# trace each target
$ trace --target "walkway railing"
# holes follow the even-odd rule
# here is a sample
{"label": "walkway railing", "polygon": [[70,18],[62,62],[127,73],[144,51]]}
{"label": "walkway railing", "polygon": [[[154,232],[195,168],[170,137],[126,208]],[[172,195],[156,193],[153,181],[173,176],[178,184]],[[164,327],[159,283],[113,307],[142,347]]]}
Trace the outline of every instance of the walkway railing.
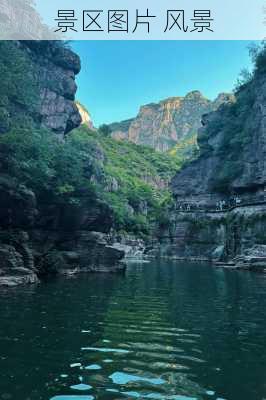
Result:
{"label": "walkway railing", "polygon": [[193,204],[185,204],[179,206],[181,207],[177,207],[176,206],[175,211],[184,213],[185,212],[189,213],[194,212],[201,212],[222,213],[230,211],[231,211],[237,208],[249,207],[262,205],[266,205],[266,200],[262,201],[255,201],[247,203],[240,202],[240,203],[232,205],[227,205],[220,207],[213,208],[209,208],[203,207],[205,208],[200,208],[200,206],[196,206]]}

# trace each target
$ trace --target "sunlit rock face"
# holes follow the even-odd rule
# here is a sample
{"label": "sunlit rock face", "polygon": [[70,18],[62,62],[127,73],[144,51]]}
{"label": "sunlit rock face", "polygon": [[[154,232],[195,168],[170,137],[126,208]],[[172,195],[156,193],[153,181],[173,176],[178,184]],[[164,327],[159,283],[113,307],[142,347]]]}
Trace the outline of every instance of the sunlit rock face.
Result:
{"label": "sunlit rock face", "polygon": [[169,98],[158,103],[154,103],[142,106],[136,118],[119,123],[115,123],[110,125],[113,137],[120,140],[126,139],[135,143],[149,146],[160,151],[167,151],[182,139],[196,135],[199,127],[202,115],[209,112],[217,109],[221,104],[230,100],[232,95],[222,93],[213,101],[208,100],[198,91],[189,92],[185,97],[175,97]]}
{"label": "sunlit rock face", "polygon": [[89,112],[82,104],[77,101],[76,103],[79,113],[81,117],[81,124],[86,125],[89,129],[94,130],[93,120],[92,122],[91,116]]}

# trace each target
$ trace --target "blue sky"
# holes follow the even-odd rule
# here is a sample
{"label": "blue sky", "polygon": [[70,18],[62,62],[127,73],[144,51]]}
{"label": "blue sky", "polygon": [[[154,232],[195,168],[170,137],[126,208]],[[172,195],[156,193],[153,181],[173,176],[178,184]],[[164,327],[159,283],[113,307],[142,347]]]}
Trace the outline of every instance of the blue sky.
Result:
{"label": "blue sky", "polygon": [[232,90],[242,69],[251,67],[247,46],[251,42],[243,41],[80,41],[72,43],[72,47],[81,56],[82,69],[77,78],[78,90],[76,98],[89,109],[95,125],[123,120],[136,115],[140,105],[159,101],[168,97],[181,96],[192,90],[200,90],[206,97],[213,99],[222,91],[227,92]]}

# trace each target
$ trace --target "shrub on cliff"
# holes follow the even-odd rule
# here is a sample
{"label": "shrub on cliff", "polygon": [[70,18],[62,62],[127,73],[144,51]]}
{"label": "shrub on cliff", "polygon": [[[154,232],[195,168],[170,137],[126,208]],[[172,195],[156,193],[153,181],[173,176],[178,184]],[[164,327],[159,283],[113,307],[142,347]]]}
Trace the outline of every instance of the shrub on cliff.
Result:
{"label": "shrub on cliff", "polygon": [[17,42],[4,41],[0,41],[0,74],[2,77],[0,88],[0,131],[3,132],[7,131],[11,125],[11,121],[14,125],[17,115],[17,110],[29,110],[33,113],[38,101],[36,89],[36,82],[34,78],[34,73],[33,68],[27,56],[27,53],[20,48]]}
{"label": "shrub on cliff", "polygon": [[168,183],[172,177],[180,167],[182,161],[178,155],[157,152],[149,147],[139,145],[129,142],[116,140],[99,132],[90,131],[86,126],[82,126],[71,133],[75,138],[77,134],[82,136],[91,142],[93,147],[97,146],[101,147],[104,156],[103,163],[104,182],[102,182],[98,188],[99,196],[110,205],[114,213],[114,222],[116,230],[123,231],[145,236],[150,232],[153,221],[157,219],[161,212],[161,208],[166,206],[171,201],[171,197],[168,187]]}
{"label": "shrub on cliff", "polygon": [[103,136],[107,136],[106,137],[111,135],[111,128],[108,126],[110,125],[102,124],[99,128],[98,130],[100,134],[102,134]]}
{"label": "shrub on cliff", "polygon": [[55,135],[46,130],[37,130],[33,128],[29,129],[14,129],[4,135],[0,136],[0,146],[3,162],[2,172],[6,172],[13,177],[17,178],[19,182],[34,190],[35,193],[40,196],[48,195],[53,198],[59,200],[67,197],[71,202],[71,196],[77,196],[77,194],[85,191],[89,194],[95,191],[90,179],[95,170],[94,165],[96,161],[92,159],[92,153],[89,142],[86,142],[79,137],[70,137],[64,142],[59,141]]}
{"label": "shrub on cliff", "polygon": [[255,75],[259,74],[264,73],[266,72],[266,45],[265,41],[262,41],[259,45],[254,43],[252,43],[249,47],[249,53],[251,60],[253,64],[253,71],[249,71],[248,69],[242,69],[242,71],[241,71],[235,87],[235,92],[236,94],[247,87],[250,82],[251,82]]}
{"label": "shrub on cliff", "polygon": [[250,48],[250,54],[252,58],[255,68],[254,72],[257,73],[265,73],[266,71],[266,42],[264,39],[259,46],[254,45],[251,47]]}

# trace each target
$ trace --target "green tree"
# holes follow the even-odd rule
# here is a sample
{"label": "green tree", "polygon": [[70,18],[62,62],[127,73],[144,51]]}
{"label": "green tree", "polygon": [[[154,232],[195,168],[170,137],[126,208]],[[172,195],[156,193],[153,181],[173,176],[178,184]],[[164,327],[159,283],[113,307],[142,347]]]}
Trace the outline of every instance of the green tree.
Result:
{"label": "green tree", "polygon": [[98,130],[100,134],[103,134],[101,135],[108,137],[106,136],[110,136],[111,132],[111,131],[110,127],[106,124],[102,124],[99,128]]}

